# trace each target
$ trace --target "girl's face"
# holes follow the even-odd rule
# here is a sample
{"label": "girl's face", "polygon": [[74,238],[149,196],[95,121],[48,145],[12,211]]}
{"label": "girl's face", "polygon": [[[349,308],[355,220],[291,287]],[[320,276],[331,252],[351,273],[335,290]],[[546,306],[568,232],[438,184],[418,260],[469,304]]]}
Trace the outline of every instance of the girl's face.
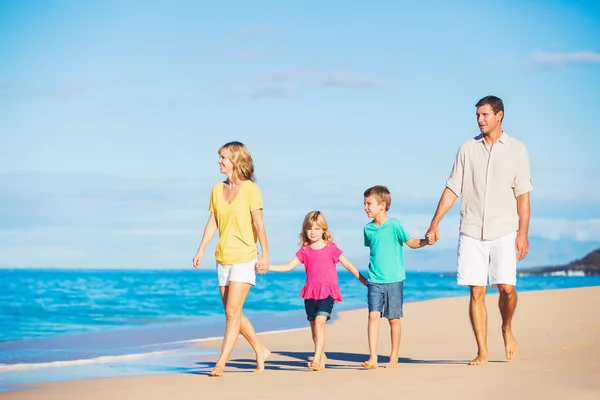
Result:
{"label": "girl's face", "polygon": [[305,231],[307,237],[311,244],[323,240],[323,236],[324,230],[315,223],[313,223],[311,227]]}
{"label": "girl's face", "polygon": [[233,173],[233,164],[227,155],[223,151],[219,153],[219,159],[218,163],[220,168],[220,172],[228,176]]}

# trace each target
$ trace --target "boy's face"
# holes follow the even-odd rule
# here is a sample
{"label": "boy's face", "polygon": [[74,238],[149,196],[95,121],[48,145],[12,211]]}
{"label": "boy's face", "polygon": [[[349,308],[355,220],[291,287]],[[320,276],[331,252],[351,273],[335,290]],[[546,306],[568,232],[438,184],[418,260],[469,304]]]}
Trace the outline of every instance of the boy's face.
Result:
{"label": "boy's face", "polygon": [[385,202],[379,203],[373,196],[369,196],[364,198],[364,209],[366,213],[369,218],[373,218],[385,212],[386,206]]}

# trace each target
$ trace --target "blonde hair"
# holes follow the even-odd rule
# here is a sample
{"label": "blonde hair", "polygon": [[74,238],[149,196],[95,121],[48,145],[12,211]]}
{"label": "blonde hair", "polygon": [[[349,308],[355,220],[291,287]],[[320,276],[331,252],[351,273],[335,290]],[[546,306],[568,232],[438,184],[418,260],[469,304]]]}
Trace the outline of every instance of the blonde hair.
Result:
{"label": "blonde hair", "polygon": [[367,189],[364,193],[364,198],[372,197],[380,204],[384,201],[386,204],[386,211],[389,211],[391,204],[391,195],[387,187],[382,185],[377,185]]}
{"label": "blonde hair", "polygon": [[301,232],[299,236],[300,240],[300,244],[304,246],[310,244],[310,241],[306,233],[306,231],[312,228],[313,224],[316,224],[319,228],[323,229],[323,234],[322,239],[327,243],[331,242],[332,238],[328,228],[327,222],[322,212],[318,211],[311,211],[305,216]]}
{"label": "blonde hair", "polygon": [[243,143],[237,141],[233,141],[225,144],[219,149],[218,153],[223,152],[231,161],[233,165],[233,173],[234,177],[243,180],[255,181],[254,168],[253,160],[247,148]]}

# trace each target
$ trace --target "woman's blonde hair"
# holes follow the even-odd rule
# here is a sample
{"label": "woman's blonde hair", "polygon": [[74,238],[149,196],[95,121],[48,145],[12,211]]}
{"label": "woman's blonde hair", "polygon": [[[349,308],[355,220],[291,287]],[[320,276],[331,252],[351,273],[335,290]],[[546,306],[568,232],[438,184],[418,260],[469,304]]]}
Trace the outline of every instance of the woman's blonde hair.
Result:
{"label": "woman's blonde hair", "polygon": [[322,212],[318,211],[311,211],[305,216],[301,232],[299,236],[301,245],[307,245],[311,243],[306,233],[306,231],[312,228],[313,224],[315,224],[323,230],[323,234],[322,239],[327,243],[331,242],[332,238],[328,228],[327,222]]}
{"label": "woman's blonde hair", "polygon": [[231,161],[233,165],[233,173],[234,177],[243,180],[255,181],[254,168],[253,160],[247,148],[243,143],[237,141],[233,141],[225,144],[219,149],[218,153],[223,152]]}

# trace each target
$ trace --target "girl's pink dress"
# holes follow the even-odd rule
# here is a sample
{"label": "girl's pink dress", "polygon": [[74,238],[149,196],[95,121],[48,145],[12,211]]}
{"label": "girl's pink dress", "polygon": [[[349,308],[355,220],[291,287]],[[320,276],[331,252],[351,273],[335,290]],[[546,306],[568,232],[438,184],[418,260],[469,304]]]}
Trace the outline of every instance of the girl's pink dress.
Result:
{"label": "girl's pink dress", "polygon": [[300,292],[300,296],[305,299],[313,299],[317,300],[324,299],[330,296],[334,299],[334,303],[342,301],[342,298],[339,286],[336,265],[339,261],[342,252],[332,241],[323,248],[318,250],[313,250],[310,246],[306,245],[301,247],[296,254],[301,263],[304,264],[306,272],[306,283]]}

